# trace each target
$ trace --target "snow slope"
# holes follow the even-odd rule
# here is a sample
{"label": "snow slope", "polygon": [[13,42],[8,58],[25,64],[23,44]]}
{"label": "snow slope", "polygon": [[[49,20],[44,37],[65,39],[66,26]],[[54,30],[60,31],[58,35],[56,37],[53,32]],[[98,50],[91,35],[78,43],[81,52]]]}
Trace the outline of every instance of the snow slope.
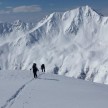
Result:
{"label": "snow slope", "polygon": [[90,82],[77,79],[60,76],[52,74],[48,74],[38,73],[38,79],[33,79],[33,77],[32,72],[28,71],[0,71],[0,108],[37,108],[35,107],[40,108],[107,108],[108,106],[108,101],[107,103],[108,97],[108,86],[100,84],[98,84]]}
{"label": "snow slope", "polygon": [[36,24],[30,24],[22,22],[18,20],[11,24],[4,23],[0,23],[0,68],[3,70],[9,70],[22,69],[20,70],[30,69],[33,63],[33,62],[37,62],[39,68],[42,63],[45,63],[47,68],[47,72],[52,72],[61,75],[65,75],[71,77],[79,78],[96,82],[108,84],[108,29],[108,17],[105,17],[99,14],[88,6],[84,6],[73,10],[71,10],[64,12],[55,12],[45,18],[38,23]]}

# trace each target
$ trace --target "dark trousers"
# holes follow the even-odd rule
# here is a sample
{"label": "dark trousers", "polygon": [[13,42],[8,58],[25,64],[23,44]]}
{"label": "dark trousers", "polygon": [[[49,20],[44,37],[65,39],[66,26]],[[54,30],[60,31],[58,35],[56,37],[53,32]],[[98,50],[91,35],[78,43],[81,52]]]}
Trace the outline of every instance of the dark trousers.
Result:
{"label": "dark trousers", "polygon": [[32,73],[34,74],[34,78],[37,78],[37,72],[35,71]]}
{"label": "dark trousers", "polygon": [[45,68],[42,68],[42,72],[45,72]]}

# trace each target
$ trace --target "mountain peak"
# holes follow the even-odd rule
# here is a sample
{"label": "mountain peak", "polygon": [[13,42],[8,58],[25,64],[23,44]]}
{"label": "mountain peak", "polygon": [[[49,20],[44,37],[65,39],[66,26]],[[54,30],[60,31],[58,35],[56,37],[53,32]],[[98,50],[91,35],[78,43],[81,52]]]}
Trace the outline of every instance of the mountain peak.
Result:
{"label": "mountain peak", "polygon": [[86,14],[91,15],[97,15],[104,16],[98,12],[94,9],[87,5],[86,6],[82,6],[78,8],[76,8],[80,11],[81,11]]}
{"label": "mountain peak", "polygon": [[82,9],[87,10],[92,9],[90,6],[86,5],[85,6],[81,6]]}
{"label": "mountain peak", "polygon": [[16,26],[23,24],[24,22],[20,20],[15,20],[13,23],[13,25],[18,25]]}

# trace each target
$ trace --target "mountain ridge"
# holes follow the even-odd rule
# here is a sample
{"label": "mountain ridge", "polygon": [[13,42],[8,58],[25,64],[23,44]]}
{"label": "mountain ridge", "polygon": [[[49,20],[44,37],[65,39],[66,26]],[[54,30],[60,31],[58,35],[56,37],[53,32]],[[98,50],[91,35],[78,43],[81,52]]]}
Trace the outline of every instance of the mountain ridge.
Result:
{"label": "mountain ridge", "polygon": [[108,101],[108,87],[107,85],[99,84],[91,82],[81,80],[73,78],[68,78],[68,77],[51,74],[44,73],[38,72],[38,78],[33,78],[33,74],[29,71],[25,70],[24,71],[20,70],[16,70],[10,71],[9,70],[5,71],[1,70],[3,71],[0,71],[0,90],[1,88],[0,95],[0,107],[3,108],[9,108],[7,107],[16,108],[20,108],[24,107],[29,108],[32,106],[32,108],[35,108],[36,106],[40,108],[56,108],[67,108],[65,107],[72,108],[70,107],[79,108],[103,108],[101,107],[107,108],[108,104],[107,99]]}

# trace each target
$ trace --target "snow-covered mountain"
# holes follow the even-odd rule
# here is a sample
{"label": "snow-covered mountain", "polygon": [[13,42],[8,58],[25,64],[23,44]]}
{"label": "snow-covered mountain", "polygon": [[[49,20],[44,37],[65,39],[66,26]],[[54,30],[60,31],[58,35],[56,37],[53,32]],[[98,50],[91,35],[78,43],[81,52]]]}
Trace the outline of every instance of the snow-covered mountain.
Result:
{"label": "snow-covered mountain", "polygon": [[42,20],[39,23],[35,24],[31,24],[22,22],[18,20],[11,24],[7,23],[0,23],[0,68],[3,69],[13,70],[14,69],[23,69],[21,70],[30,69],[31,67],[33,62],[37,62],[38,68],[43,63],[47,64],[46,65],[47,72],[53,72],[57,74],[64,75],[71,77],[79,78],[96,82],[108,84],[108,29],[108,17],[105,17],[100,14],[99,14],[88,6],[84,6],[82,7],[64,12],[57,12],[53,13]]}

